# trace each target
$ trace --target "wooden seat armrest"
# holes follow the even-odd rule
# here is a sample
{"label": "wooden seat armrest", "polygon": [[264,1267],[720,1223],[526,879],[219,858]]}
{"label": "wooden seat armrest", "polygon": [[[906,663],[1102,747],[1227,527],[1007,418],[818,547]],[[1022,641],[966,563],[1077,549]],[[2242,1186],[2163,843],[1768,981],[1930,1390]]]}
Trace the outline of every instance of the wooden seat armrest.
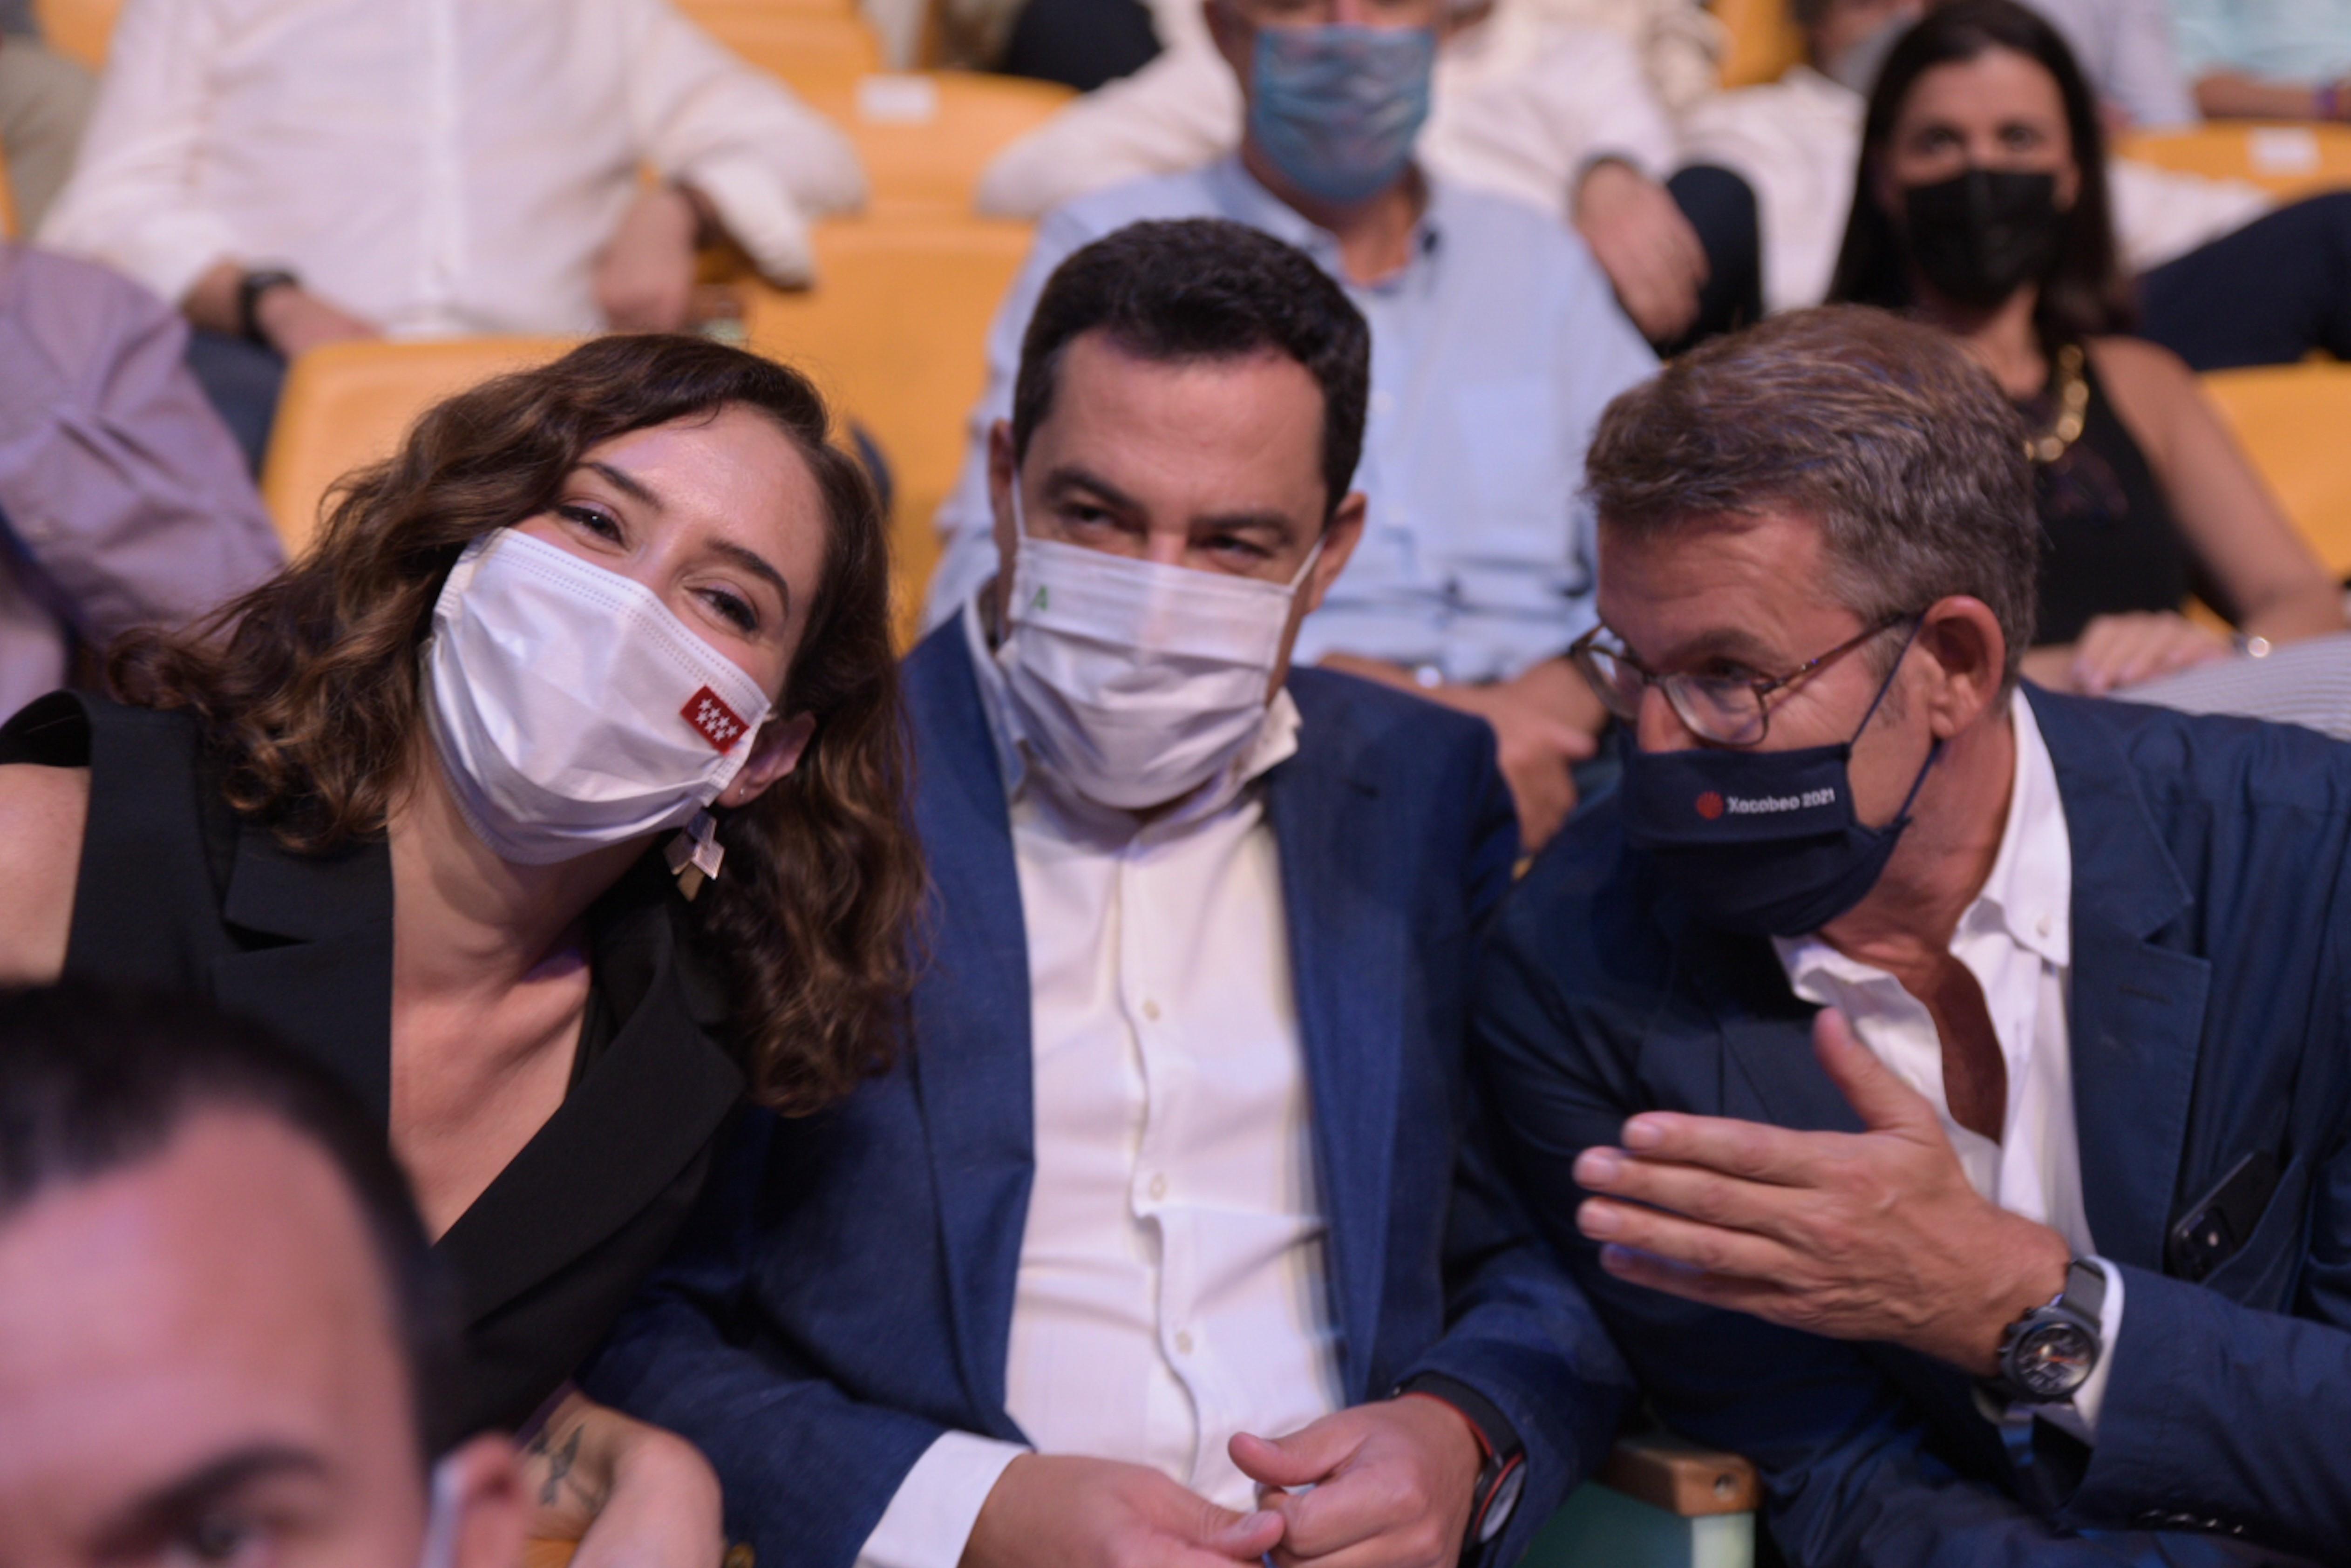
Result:
{"label": "wooden seat armrest", "polygon": [[1612,1489],[1682,1517],[1690,1518],[1754,1511],[1761,1501],[1760,1478],[1753,1465],[1740,1455],[1707,1448],[1667,1434],[1620,1437],[1601,1469],[1598,1479]]}

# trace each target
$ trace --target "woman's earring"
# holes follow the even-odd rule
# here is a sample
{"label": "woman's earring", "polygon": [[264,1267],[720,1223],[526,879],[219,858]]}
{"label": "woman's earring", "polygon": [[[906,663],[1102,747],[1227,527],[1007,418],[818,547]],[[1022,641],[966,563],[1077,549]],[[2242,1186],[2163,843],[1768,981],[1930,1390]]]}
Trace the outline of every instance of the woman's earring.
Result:
{"label": "woman's earring", "polygon": [[723,863],[725,852],[716,840],[716,821],[707,810],[697,812],[690,823],[666,846],[665,858],[669,872],[675,877],[682,895],[690,902],[695,898],[705,881],[716,879]]}

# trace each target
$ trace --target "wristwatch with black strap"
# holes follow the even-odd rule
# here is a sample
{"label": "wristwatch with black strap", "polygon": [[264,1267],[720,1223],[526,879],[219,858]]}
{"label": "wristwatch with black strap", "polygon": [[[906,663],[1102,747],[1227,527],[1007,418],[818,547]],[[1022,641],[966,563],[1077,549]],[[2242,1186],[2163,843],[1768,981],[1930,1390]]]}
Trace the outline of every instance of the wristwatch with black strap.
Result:
{"label": "wristwatch with black strap", "polygon": [[262,267],[244,272],[239,279],[236,295],[236,314],[240,333],[246,340],[266,347],[272,346],[259,321],[257,312],[260,300],[265,294],[279,287],[299,287],[299,278],[292,272],[282,267]]}
{"label": "wristwatch with black strap", "polygon": [[1988,1404],[2001,1411],[2010,1405],[2045,1405],[2070,1400],[2089,1379],[2104,1352],[2102,1312],[2108,1284],[2102,1266],[2088,1260],[2074,1259],[2068,1266],[2064,1289],[2052,1301],[2028,1310],[2006,1329],[2000,1350],[1998,1374],[1979,1385]]}
{"label": "wristwatch with black strap", "polygon": [[1486,1548],[1504,1532],[1513,1515],[1525,1486],[1526,1471],[1524,1447],[1510,1421],[1485,1396],[1460,1381],[1437,1373],[1422,1373],[1398,1385],[1392,1396],[1417,1395],[1437,1399],[1462,1416],[1479,1442],[1483,1460],[1475,1489],[1460,1560],[1463,1564],[1477,1563]]}

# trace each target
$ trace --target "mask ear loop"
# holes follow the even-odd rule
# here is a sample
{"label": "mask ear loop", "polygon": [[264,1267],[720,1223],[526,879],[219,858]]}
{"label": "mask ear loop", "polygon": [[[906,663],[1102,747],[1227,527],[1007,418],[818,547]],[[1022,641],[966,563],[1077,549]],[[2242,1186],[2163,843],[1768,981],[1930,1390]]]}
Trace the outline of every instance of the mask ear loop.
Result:
{"label": "mask ear loop", "polygon": [[1328,538],[1327,523],[1324,531],[1319,535],[1299,569],[1288,584],[1288,591],[1293,598],[1315,567],[1323,552]]}
{"label": "mask ear loop", "polygon": [[1844,746],[1848,762],[1852,748],[1865,732],[1868,725],[1888,694],[1909,648],[1923,627],[1923,615],[1915,620],[1909,632],[1882,682],[1879,689],[1853,735]]}
{"label": "mask ear loop", "polygon": [[[1844,759],[1849,767],[1852,751],[1886,697],[1897,675],[1903,659],[1923,627],[1923,615],[1916,620],[1877,693],[1851,739],[1844,745]],[[1929,751],[1895,817],[1880,832],[1897,831],[1908,823],[1911,808],[1922,789],[1926,779],[1938,758],[1944,741],[1937,737],[1930,744]],[[1847,791],[1851,789],[1848,776]]]}

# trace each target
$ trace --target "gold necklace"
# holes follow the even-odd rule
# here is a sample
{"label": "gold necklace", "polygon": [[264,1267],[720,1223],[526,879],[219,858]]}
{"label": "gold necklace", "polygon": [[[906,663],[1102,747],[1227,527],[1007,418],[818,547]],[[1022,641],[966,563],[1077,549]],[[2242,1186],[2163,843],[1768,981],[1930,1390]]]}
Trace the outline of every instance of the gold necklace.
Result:
{"label": "gold necklace", "polygon": [[2043,434],[2027,437],[2024,444],[2027,457],[2044,465],[2055,462],[2080,437],[2085,427],[2090,392],[2084,368],[2085,357],[2081,345],[2068,343],[2057,350],[2058,413],[2051,429]]}

